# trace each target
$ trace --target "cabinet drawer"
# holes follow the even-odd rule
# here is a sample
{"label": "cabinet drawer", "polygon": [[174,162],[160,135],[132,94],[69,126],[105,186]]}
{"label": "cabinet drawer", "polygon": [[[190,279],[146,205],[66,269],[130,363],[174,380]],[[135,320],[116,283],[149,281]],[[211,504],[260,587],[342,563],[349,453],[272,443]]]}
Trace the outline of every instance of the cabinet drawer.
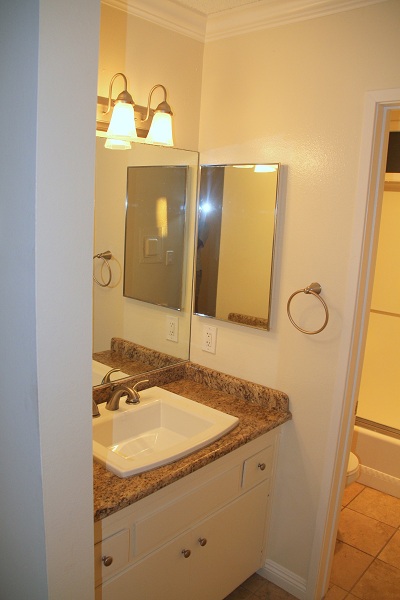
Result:
{"label": "cabinet drawer", "polygon": [[[105,539],[94,546],[95,574],[95,581],[96,585],[104,581],[122,568],[128,563],[129,555],[129,529],[125,529]],[[112,560],[109,566],[105,565],[101,557],[107,557]]]}
{"label": "cabinet drawer", "polygon": [[175,536],[188,527],[196,520],[204,517],[233,499],[239,494],[240,486],[241,466],[237,466],[210,481],[193,492],[183,496],[169,505],[148,517],[137,522],[135,526],[134,541],[134,554],[139,555],[148,552]]}
{"label": "cabinet drawer", "polygon": [[271,476],[273,461],[273,446],[269,446],[246,460],[243,465],[242,484],[242,488],[246,490],[256,485],[267,478]]}

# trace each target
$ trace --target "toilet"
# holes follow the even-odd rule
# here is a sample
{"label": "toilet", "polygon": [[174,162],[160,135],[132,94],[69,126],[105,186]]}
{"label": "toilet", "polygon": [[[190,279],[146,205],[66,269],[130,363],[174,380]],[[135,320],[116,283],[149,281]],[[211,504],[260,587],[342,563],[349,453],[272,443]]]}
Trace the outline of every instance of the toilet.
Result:
{"label": "toilet", "polygon": [[346,487],[358,479],[360,470],[360,467],[358,458],[351,452],[350,452],[347,470],[346,483]]}

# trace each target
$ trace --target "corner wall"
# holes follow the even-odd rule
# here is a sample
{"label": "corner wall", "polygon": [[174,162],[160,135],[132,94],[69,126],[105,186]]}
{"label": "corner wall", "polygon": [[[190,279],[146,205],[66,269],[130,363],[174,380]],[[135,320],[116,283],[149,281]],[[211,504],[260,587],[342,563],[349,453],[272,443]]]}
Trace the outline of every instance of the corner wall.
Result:
{"label": "corner wall", "polygon": [[[266,333],[218,322],[217,352],[214,356],[201,351],[202,318],[194,316],[192,326],[191,361],[280,389],[289,394],[293,421],[283,427],[268,560],[270,571],[282,579],[299,598],[315,598],[309,583],[314,544],[321,540],[322,532],[317,529],[317,514],[320,508],[323,481],[330,480],[325,468],[331,464],[327,441],[338,437],[340,408],[343,402],[346,361],[342,359],[349,351],[349,332],[342,328],[343,321],[351,322],[355,298],[349,297],[347,277],[350,268],[356,269],[361,255],[351,254],[353,233],[361,234],[363,223],[354,220],[355,202],[363,109],[366,91],[399,87],[400,74],[398,69],[400,6],[395,0],[364,8],[209,43],[205,46],[200,131],[201,163],[252,162],[280,162],[286,166],[285,181],[279,212],[279,232],[272,306],[272,330]],[[323,296],[329,306],[330,320],[327,329],[317,336],[307,336],[294,329],[286,316],[286,303],[290,294],[313,281],[321,282]],[[299,297],[298,311],[307,310],[316,299]],[[323,317],[315,303],[314,325],[318,325]]]}

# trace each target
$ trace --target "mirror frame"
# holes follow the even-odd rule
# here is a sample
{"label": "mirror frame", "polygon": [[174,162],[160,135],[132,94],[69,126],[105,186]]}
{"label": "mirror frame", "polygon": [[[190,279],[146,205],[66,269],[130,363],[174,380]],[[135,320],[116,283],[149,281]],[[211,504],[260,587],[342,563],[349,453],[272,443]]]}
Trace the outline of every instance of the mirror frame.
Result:
{"label": "mirror frame", "polygon": [[195,315],[233,324],[249,327],[266,331],[270,331],[271,311],[272,294],[276,253],[279,201],[282,171],[282,166],[280,162],[272,163],[265,163],[255,162],[253,163],[246,163],[200,164],[199,168],[198,185],[197,211],[196,216],[196,226],[195,241],[198,240],[200,203],[201,199],[200,195],[201,191],[201,177],[202,169],[209,167],[220,168],[233,167],[244,168],[258,165],[276,168],[276,184],[274,197],[273,220],[273,231],[271,243],[271,252],[270,283],[268,293],[268,308],[266,317],[260,317],[256,315],[243,315],[232,312],[232,319],[226,319],[204,313],[195,311],[196,279],[196,265],[198,252],[197,243],[195,248],[194,269],[193,315]]}

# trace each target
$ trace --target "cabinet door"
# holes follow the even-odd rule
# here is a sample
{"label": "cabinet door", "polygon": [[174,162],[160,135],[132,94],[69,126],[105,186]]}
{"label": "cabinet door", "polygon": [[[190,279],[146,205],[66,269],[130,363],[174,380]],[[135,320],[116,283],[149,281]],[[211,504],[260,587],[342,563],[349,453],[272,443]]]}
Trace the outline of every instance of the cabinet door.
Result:
{"label": "cabinet door", "polygon": [[190,573],[190,564],[191,556],[185,558],[181,551],[186,549],[188,534],[186,533],[164,546],[113,579],[107,582],[96,591],[96,600],[189,600],[188,590]]}
{"label": "cabinet door", "polygon": [[265,481],[196,527],[188,546],[192,549],[192,555],[188,560],[193,568],[191,572],[191,579],[190,600],[221,600],[258,569],[262,566],[265,540],[266,516],[268,501],[269,482]]}

